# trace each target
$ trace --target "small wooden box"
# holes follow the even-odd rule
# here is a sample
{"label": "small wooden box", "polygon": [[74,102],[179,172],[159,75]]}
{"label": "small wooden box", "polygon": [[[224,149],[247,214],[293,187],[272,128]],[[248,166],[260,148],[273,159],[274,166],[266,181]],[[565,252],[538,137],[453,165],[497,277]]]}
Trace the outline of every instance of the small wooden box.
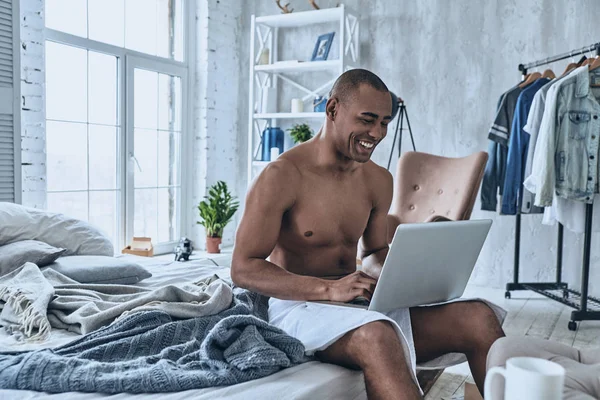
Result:
{"label": "small wooden box", "polygon": [[151,238],[145,237],[133,237],[131,244],[121,250],[123,254],[129,254],[147,257],[152,257],[154,254],[153,246],[152,243]]}

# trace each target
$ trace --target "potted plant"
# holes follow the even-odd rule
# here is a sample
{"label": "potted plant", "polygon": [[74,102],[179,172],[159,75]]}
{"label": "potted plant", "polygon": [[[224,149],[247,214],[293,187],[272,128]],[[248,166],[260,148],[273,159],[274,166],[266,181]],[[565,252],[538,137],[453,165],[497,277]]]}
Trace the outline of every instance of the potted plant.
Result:
{"label": "potted plant", "polygon": [[313,132],[309,125],[305,123],[301,124],[296,124],[293,128],[289,129],[290,134],[295,143],[301,143],[306,141],[312,138]]}
{"label": "potted plant", "polygon": [[196,223],[204,226],[206,230],[206,245],[208,253],[220,253],[220,246],[225,226],[229,223],[239,206],[239,202],[233,197],[229,191],[226,182],[219,181],[209,188],[208,196],[204,196],[205,200],[201,201],[197,207],[201,220]]}

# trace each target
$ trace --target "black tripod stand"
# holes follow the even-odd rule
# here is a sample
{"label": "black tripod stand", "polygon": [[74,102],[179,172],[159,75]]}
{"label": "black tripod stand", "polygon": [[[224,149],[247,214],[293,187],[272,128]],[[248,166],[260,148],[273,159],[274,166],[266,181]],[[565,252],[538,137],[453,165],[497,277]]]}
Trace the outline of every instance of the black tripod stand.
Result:
{"label": "black tripod stand", "polygon": [[[391,164],[392,158],[396,141],[398,138],[398,157],[402,156],[401,155],[402,141],[402,133],[404,129],[404,119],[405,117],[412,144],[413,151],[416,151],[414,139],[410,123],[404,102],[402,99],[398,98],[397,103],[399,108],[398,113],[398,119],[388,162],[387,168],[389,171]],[[400,135],[398,136],[399,131],[400,131]]]}

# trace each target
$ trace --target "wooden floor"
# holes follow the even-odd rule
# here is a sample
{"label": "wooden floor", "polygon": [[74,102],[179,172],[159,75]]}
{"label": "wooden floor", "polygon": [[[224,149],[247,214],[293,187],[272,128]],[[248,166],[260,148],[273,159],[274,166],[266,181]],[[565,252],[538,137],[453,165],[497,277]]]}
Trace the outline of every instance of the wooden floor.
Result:
{"label": "wooden floor", "polygon": [[[512,292],[512,300],[504,299],[504,289],[491,289],[474,286],[468,286],[464,297],[481,297],[493,302],[508,311],[503,327],[507,336],[530,336],[552,340],[582,349],[600,347],[600,321],[586,321],[579,323],[576,331],[569,331],[567,326],[573,309],[533,292],[525,291]],[[473,383],[467,363],[463,363],[454,367],[446,369],[427,395],[425,400],[438,400],[463,399],[465,381]]]}

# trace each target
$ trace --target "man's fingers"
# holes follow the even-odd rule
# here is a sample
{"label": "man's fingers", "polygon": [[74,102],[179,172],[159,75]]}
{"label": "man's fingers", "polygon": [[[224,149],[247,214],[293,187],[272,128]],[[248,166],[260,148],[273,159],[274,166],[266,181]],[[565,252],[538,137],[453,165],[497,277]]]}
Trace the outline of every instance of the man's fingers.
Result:
{"label": "man's fingers", "polygon": [[372,298],[372,293],[367,290],[368,289],[360,288],[356,288],[351,292],[353,297],[356,298],[361,296],[366,298],[370,301]]}
{"label": "man's fingers", "polygon": [[372,277],[368,275],[361,271],[357,271],[359,272],[359,279],[363,280],[367,280],[375,284],[378,281]]}
{"label": "man's fingers", "polygon": [[372,293],[369,291],[365,289],[362,289],[362,293],[359,295],[366,298],[370,301],[372,298]]}
{"label": "man's fingers", "polygon": [[359,281],[360,282],[356,282],[355,287],[365,290],[370,291],[368,292],[373,293],[374,289],[375,289],[375,285],[367,282],[363,282]]}

